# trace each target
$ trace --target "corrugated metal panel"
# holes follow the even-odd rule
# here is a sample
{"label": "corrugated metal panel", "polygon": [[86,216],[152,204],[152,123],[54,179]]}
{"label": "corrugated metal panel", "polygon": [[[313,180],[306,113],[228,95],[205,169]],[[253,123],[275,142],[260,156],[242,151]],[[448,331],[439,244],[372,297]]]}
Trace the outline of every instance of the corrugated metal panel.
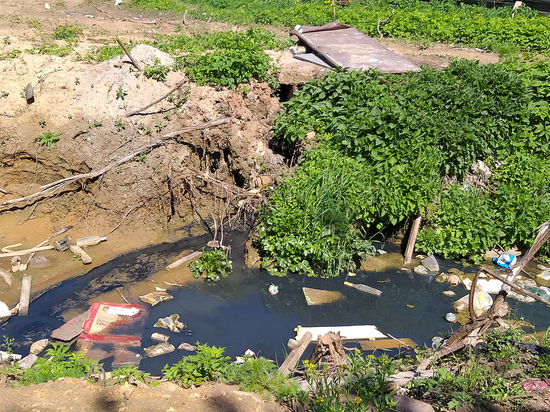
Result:
{"label": "corrugated metal panel", "polygon": [[384,73],[404,73],[410,71],[419,72],[420,68],[407,60],[391,51],[357,29],[338,22],[334,22],[320,27],[312,26],[304,26],[301,32],[293,29],[290,34],[295,35],[310,48],[334,67],[340,66],[355,70],[374,68]]}

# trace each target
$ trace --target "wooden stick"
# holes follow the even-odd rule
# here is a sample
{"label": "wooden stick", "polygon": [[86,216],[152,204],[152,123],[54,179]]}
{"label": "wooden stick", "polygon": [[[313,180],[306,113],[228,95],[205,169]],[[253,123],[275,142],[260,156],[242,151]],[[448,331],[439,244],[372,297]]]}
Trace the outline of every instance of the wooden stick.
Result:
{"label": "wooden stick", "polygon": [[6,191],[1,188],[0,187],[0,192],[4,194],[7,194],[7,191]]}
{"label": "wooden stick", "polygon": [[42,190],[33,194],[20,198],[9,200],[2,203],[1,206],[5,208],[17,203],[23,202],[37,197],[41,198],[56,190],[83,179],[94,179],[102,175],[112,169],[117,167],[122,164],[127,162],[136,156],[142,153],[151,151],[152,149],[164,144],[166,140],[175,138],[186,132],[193,130],[198,130],[230,123],[230,117],[218,120],[193,126],[188,126],[178,131],[164,135],[156,141],[147,145],[100,169],[87,173],[75,175],[68,178],[61,179],[46,185],[41,186]]}
{"label": "wooden stick", "polygon": [[377,25],[377,31],[380,36],[380,38],[383,38],[383,35],[380,30],[380,23],[385,23],[389,22],[390,18],[393,16],[395,9],[394,10],[393,8],[392,13],[387,19],[383,20],[378,20]]}
{"label": "wooden stick", "polygon": [[124,117],[130,117],[139,113],[151,107],[164,100],[177,90],[187,81],[186,79],[182,79],[169,91],[164,95],[158,99],[151,103],[141,108],[130,113],[125,115]]}
{"label": "wooden stick", "polygon": [[170,270],[175,268],[190,260],[200,256],[202,255],[202,252],[193,252],[176,261],[169,265],[164,269],[169,270]]}
{"label": "wooden stick", "polygon": [[20,299],[20,305],[18,313],[19,316],[27,316],[29,308],[30,300],[31,287],[32,277],[28,275],[24,275],[22,281],[22,285]]}
{"label": "wooden stick", "polygon": [[279,370],[284,376],[288,376],[294,368],[303,353],[311,341],[312,339],[312,333],[308,331],[302,337],[299,341],[298,344],[291,352],[280,367]]}
{"label": "wooden stick", "polygon": [[120,291],[119,288],[116,288],[117,291],[123,300],[128,304],[129,304],[129,302],[123,295]]}
{"label": "wooden stick", "polygon": [[139,65],[134,59],[124,45],[117,36],[116,39],[118,43],[124,51],[138,71],[142,71],[141,67]]}
{"label": "wooden stick", "polygon": [[421,221],[421,216],[418,216],[413,222],[406,249],[405,254],[404,261],[404,265],[408,265],[411,261],[412,256],[414,249],[415,244]]}
{"label": "wooden stick", "polygon": [[0,277],[2,277],[8,285],[8,286],[12,287],[11,286],[13,280],[13,276],[11,273],[7,273],[1,270],[0,271]]}
{"label": "wooden stick", "polygon": [[4,257],[8,257],[19,256],[29,254],[35,252],[46,250],[50,250],[54,248],[53,246],[49,245],[47,246],[43,246],[30,249],[23,250],[0,254],[0,258]]}
{"label": "wooden stick", "polygon": [[497,274],[486,268],[482,267],[483,272],[484,272],[500,281],[514,289],[523,294],[539,301],[546,305],[550,305],[550,301],[547,300],[527,290],[520,286],[509,281],[505,278]]}

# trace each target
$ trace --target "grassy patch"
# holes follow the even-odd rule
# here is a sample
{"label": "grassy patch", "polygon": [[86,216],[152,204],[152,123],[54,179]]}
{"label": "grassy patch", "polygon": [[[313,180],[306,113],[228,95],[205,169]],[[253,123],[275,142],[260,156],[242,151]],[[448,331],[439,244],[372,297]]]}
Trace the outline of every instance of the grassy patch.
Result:
{"label": "grassy patch", "polygon": [[68,46],[61,46],[54,44],[49,45],[44,45],[40,46],[30,49],[24,50],[27,52],[33,54],[51,55],[54,56],[64,57],[68,55],[73,51],[72,47]]}

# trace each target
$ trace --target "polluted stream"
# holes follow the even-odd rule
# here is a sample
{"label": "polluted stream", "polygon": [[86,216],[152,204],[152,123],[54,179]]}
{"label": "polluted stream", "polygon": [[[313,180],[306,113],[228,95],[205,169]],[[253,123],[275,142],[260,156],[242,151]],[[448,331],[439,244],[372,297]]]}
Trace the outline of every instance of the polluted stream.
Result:
{"label": "polluted stream", "polygon": [[[296,326],[328,326],[373,325],[384,334],[399,338],[409,338],[421,345],[430,345],[433,337],[456,330],[459,325],[447,323],[445,313],[453,312],[452,303],[469,292],[460,285],[452,289],[447,283],[437,283],[433,277],[415,275],[412,279],[405,273],[392,269],[379,272],[357,273],[357,277],[348,277],[348,282],[365,284],[383,291],[380,297],[369,295],[343,285],[346,276],[324,279],[293,275],[281,278],[270,276],[267,271],[244,268],[244,250],[245,234],[233,233],[228,237],[232,248],[233,271],[228,277],[217,282],[195,281],[168,290],[173,299],[148,308],[148,316],[142,332],[141,348],[158,343],[151,340],[151,334],[157,332],[170,336],[170,343],[177,347],[182,342],[193,344],[197,342],[226,348],[225,354],[232,357],[241,356],[248,348],[259,355],[281,362],[289,351],[286,344],[289,338],[294,338]],[[210,238],[205,235],[168,244],[155,245],[123,255],[77,278],[68,280],[34,300],[31,305],[28,317],[13,317],[0,328],[0,334],[13,338],[19,345],[14,351],[25,356],[32,341],[50,337],[51,332],[63,324],[62,314],[67,311],[82,313],[88,309],[90,300],[131,282],[146,281],[152,275],[162,270],[184,250],[200,250]],[[550,321],[543,303],[525,304],[507,298],[515,318],[523,317],[539,330],[547,329]],[[139,368],[158,376],[165,364],[172,365],[190,352],[177,351],[152,358],[144,357]],[[303,287],[342,292],[344,298],[325,305],[308,306],[302,291]],[[188,327],[179,333],[153,326],[158,319],[175,313],[180,315],[180,320]],[[452,261],[439,259],[441,273],[455,266],[467,273],[475,272],[476,266],[465,268]],[[278,287],[278,294],[272,296],[267,289],[272,283]],[[107,371],[111,368],[112,357],[101,361]],[[455,297],[444,296],[442,292],[451,289],[457,292]],[[387,244],[386,249],[398,252],[397,246]],[[304,356],[310,355],[314,345],[310,345]],[[346,346],[359,346],[349,342]],[[131,299],[130,303],[142,303]]]}

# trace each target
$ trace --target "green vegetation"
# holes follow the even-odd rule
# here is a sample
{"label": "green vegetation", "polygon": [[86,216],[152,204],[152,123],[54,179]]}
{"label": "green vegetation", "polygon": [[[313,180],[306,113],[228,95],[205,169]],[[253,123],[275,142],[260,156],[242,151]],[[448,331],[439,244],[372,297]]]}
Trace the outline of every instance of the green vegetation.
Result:
{"label": "green vegetation", "polygon": [[0,348],[10,355],[13,354],[14,344],[15,344],[15,340],[16,339],[12,338],[7,337],[9,336],[3,335],[3,342],[4,343],[0,344]]}
{"label": "green vegetation", "polygon": [[[336,16],[339,21],[356,27],[370,36],[378,37],[377,22],[392,16],[389,22],[380,25],[381,32],[387,37],[395,37],[418,42],[428,42],[433,41],[465,44],[497,51],[503,51],[513,49],[546,53],[550,46],[550,20],[523,5],[518,10],[514,19],[510,18],[512,7],[489,9],[475,5],[466,5],[457,0],[434,0],[427,2],[416,0],[365,0],[351,3],[344,7],[337,6]],[[139,9],[173,11],[182,13],[189,8],[191,17],[201,19],[211,18],[215,20],[245,24],[254,23],[278,26],[293,27],[297,24],[308,25],[322,25],[333,21],[331,1],[321,0],[280,0],[276,1],[254,0],[244,3],[237,0],[189,0],[185,2],[167,2],[163,0],[132,0],[131,5]]]}
{"label": "green vegetation", "polygon": [[368,410],[369,405],[374,406],[374,410],[379,411],[393,410],[396,402],[390,399],[395,392],[390,391],[390,377],[395,371],[395,363],[385,354],[377,358],[373,355],[363,356],[359,350],[354,351],[346,355],[347,362],[335,372],[330,373],[327,364],[323,363],[318,366],[305,361],[304,365],[306,369],[306,379],[312,389],[310,396],[312,400],[311,410],[315,412],[348,411],[358,412]]}
{"label": "green vegetation", "polygon": [[170,367],[166,365],[163,369],[163,376],[172,381],[178,382],[181,386],[186,387],[209,381],[218,381],[229,384],[236,384],[244,391],[252,391],[260,394],[269,399],[271,394],[280,402],[296,399],[304,400],[305,396],[299,388],[298,384],[283,376],[272,362],[262,357],[258,358],[244,357],[244,363],[240,364],[229,363],[230,357],[223,356],[224,348],[197,344],[197,354],[183,357],[179,362]]}
{"label": "green vegetation", "polygon": [[156,57],[154,64],[150,66],[145,66],[143,70],[145,77],[161,82],[165,82],[167,78],[167,74],[170,72],[171,68],[168,66],[160,64],[160,60]]}
{"label": "green vegetation", "polygon": [[7,369],[7,373],[13,373],[18,379],[18,384],[23,385],[37,384],[65,377],[85,378],[90,373],[99,372],[101,366],[95,361],[91,360],[83,355],[79,352],[73,353],[69,352],[69,347],[52,343],[52,348],[46,349],[46,354],[47,358],[39,358],[35,364],[31,369],[24,369],[20,374],[17,367]]}
{"label": "green vegetation", "polygon": [[117,99],[123,99],[127,96],[128,92],[125,88],[124,90],[120,85],[117,90],[116,95]]}
{"label": "green vegetation", "polygon": [[[356,72],[333,71],[322,80],[309,81],[285,106],[286,111],[278,118],[274,134],[292,150],[311,130],[315,131],[319,146],[307,153],[296,173],[279,187],[262,213],[258,241],[265,255],[264,264],[273,274],[285,274],[287,270],[310,275],[334,276],[353,267],[354,260],[370,250],[368,239],[378,231],[405,224],[410,217],[423,213],[425,225],[418,237],[417,249],[447,257],[476,256],[497,245],[525,247],[533,240],[536,228],[550,216],[550,178],[547,157],[550,152],[549,83],[550,63],[537,63],[528,68],[522,66],[482,65],[477,62],[457,60],[441,73],[425,67],[420,74],[386,75],[374,71]],[[482,182],[467,180],[467,173],[477,160],[485,161],[493,171],[491,179]]]}
{"label": "green vegetation", "polygon": [[0,53],[0,60],[4,60],[11,59],[18,57],[21,53],[21,51],[16,49],[8,52]]}
{"label": "green vegetation", "polygon": [[121,132],[121,131],[126,129],[126,124],[121,120],[123,119],[117,119],[116,121],[115,119],[114,125],[117,131],[117,132]]}
{"label": "green vegetation", "polygon": [[44,145],[49,149],[58,141],[63,132],[53,132],[49,131],[41,134],[38,139],[41,145]]}
{"label": "green vegetation", "polygon": [[202,255],[197,259],[191,262],[189,266],[194,278],[198,278],[204,275],[208,281],[217,281],[228,276],[232,269],[232,263],[221,249],[212,249],[210,250],[204,250]]}
{"label": "green vegetation", "polygon": [[139,370],[137,366],[124,365],[125,366],[112,370],[111,375],[111,380],[118,384],[122,385],[127,382],[130,383],[132,379],[134,379],[143,383],[146,383],[146,379],[150,376],[150,374]]}
{"label": "green vegetation", "polygon": [[53,33],[54,39],[59,40],[64,40],[70,43],[77,42],[83,31],[82,29],[72,25],[61,25],[56,28]]}
{"label": "green vegetation", "polygon": [[31,54],[39,54],[56,56],[63,57],[68,55],[74,50],[69,46],[61,46],[54,44],[50,44],[46,45],[39,46],[31,49],[24,50]]}
{"label": "green vegetation", "polygon": [[100,128],[103,126],[102,121],[93,120],[88,126],[88,130],[92,129],[93,128],[99,129]]}

